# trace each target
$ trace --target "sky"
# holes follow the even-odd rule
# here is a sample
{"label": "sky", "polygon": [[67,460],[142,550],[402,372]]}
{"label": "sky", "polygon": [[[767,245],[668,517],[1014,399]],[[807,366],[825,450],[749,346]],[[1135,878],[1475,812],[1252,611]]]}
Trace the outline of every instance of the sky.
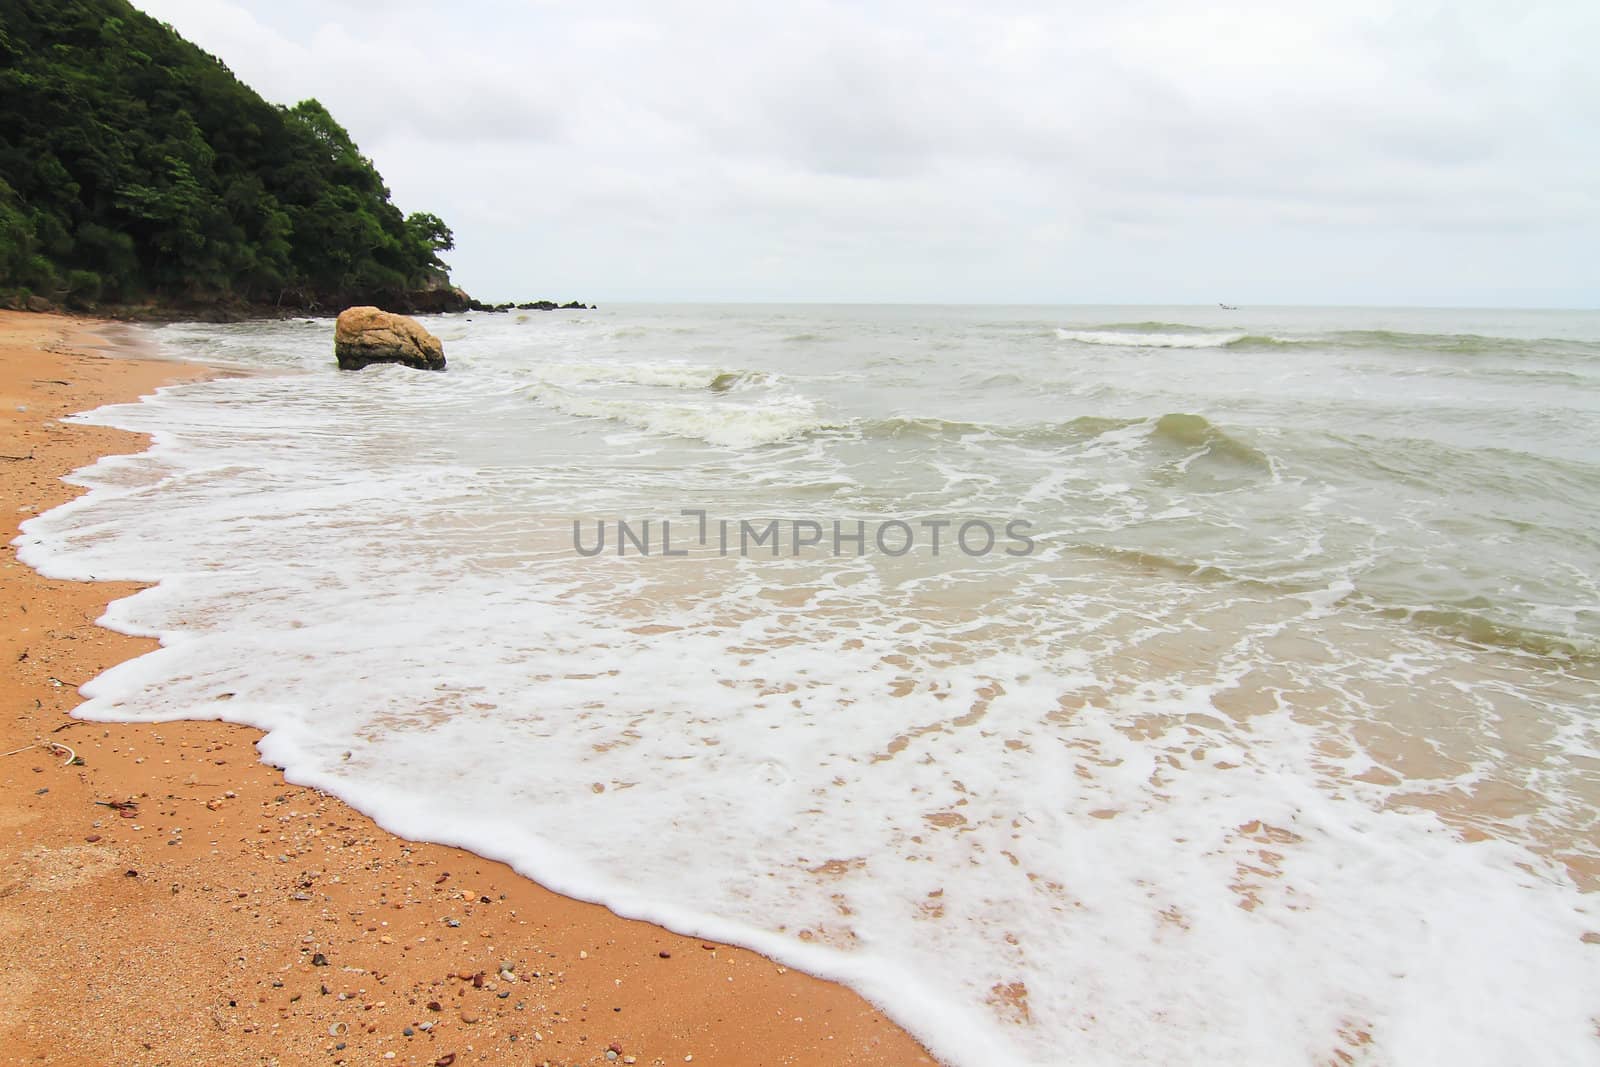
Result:
{"label": "sky", "polygon": [[454,229],[453,279],[481,299],[809,301],[937,303],[1233,303],[1600,307],[1600,5],[1590,0],[1462,0],[1452,3],[1142,0],[1103,2],[640,2],[333,0],[134,0],[211,53],[272,102],[321,99],[380,169],[402,211],[434,211]]}

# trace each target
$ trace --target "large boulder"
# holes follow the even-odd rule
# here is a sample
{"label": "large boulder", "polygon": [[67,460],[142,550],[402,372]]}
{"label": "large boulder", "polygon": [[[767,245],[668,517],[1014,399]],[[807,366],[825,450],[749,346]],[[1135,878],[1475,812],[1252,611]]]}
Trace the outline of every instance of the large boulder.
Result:
{"label": "large boulder", "polygon": [[335,337],[335,356],[341,369],[359,369],[371,363],[399,363],[419,369],[444,370],[446,365],[442,342],[410,317],[385,312],[371,305],[347,308],[337,317]]}

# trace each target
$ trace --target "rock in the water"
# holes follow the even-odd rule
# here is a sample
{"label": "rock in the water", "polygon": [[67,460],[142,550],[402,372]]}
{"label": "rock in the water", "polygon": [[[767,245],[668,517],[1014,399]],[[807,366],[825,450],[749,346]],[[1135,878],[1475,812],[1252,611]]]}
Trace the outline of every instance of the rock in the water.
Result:
{"label": "rock in the water", "polygon": [[386,312],[370,305],[347,308],[337,317],[335,339],[335,356],[341,369],[359,369],[371,363],[396,362],[419,369],[444,370],[446,365],[442,342],[411,318]]}

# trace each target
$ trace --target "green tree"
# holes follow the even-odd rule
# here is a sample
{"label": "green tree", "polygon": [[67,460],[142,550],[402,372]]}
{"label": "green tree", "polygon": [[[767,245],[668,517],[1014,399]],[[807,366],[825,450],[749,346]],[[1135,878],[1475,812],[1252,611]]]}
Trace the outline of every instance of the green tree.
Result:
{"label": "green tree", "polygon": [[433,214],[401,215],[373,164],[323,105],[311,99],[287,108],[270,105],[237,79],[223,64],[122,0],[6,0],[0,7],[0,209],[0,290],[27,288],[63,299],[279,299],[286,291],[309,303],[356,299],[419,285],[445,269],[437,254],[454,246],[448,227]]}

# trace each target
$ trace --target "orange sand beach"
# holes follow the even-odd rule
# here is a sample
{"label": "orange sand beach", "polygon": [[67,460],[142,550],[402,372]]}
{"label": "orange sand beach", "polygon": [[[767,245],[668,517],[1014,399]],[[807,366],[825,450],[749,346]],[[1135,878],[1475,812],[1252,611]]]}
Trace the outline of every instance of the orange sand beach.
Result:
{"label": "orange sand beach", "polygon": [[[920,1046],[859,996],[746,951],[677,935],[547,891],[505,867],[459,850],[399,839],[328,795],[291,785],[258,758],[253,729],[211,722],[111,726],[71,719],[79,684],[154,645],[94,625],[108,602],[137,591],[130,584],[51,582],[19,563],[8,546],[0,591],[0,654],[5,664],[0,742],[0,1062],[7,1064],[607,1064],[933,1064]],[[76,494],[60,477],[101,455],[140,450],[138,435],[60,423],[60,417],[212,373],[207,367],[137,357],[137,337],[110,323],[0,311],[0,470],[11,541],[20,523]]]}

